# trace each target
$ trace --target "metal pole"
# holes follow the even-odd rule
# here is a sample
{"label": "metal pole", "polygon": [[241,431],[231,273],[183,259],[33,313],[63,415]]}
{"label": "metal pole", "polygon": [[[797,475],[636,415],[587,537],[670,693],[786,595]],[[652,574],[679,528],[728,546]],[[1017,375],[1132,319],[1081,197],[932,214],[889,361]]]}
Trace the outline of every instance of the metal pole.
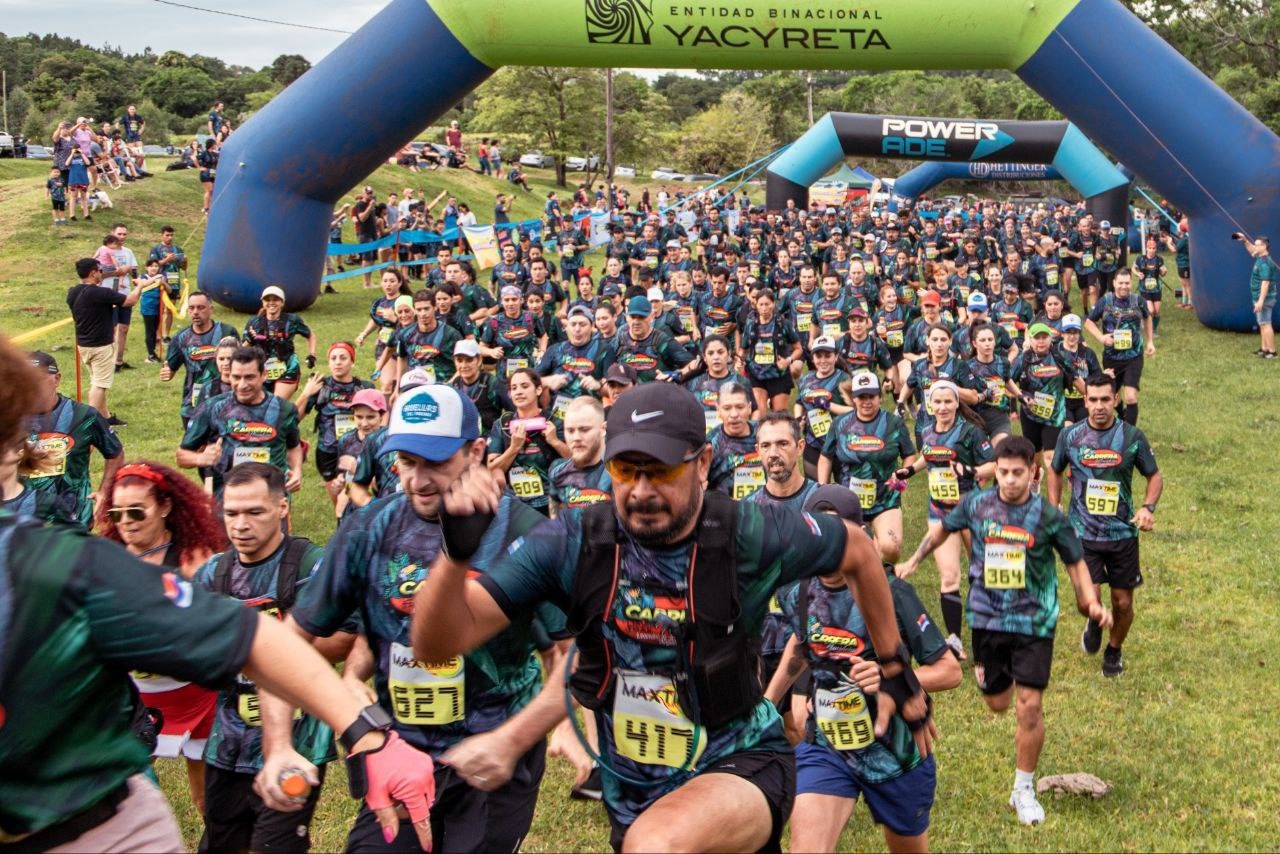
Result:
{"label": "metal pole", "polygon": [[606,172],[606,183],[612,184],[614,176],[614,108],[613,85],[613,68],[606,68],[605,84],[606,114],[605,166]]}
{"label": "metal pole", "polygon": [[811,73],[806,73],[807,93],[807,116],[809,126],[813,126],[814,122],[813,87],[813,77]]}
{"label": "metal pole", "polygon": [[3,109],[3,123],[6,134],[9,129],[7,118],[7,71],[0,68],[0,92]]}

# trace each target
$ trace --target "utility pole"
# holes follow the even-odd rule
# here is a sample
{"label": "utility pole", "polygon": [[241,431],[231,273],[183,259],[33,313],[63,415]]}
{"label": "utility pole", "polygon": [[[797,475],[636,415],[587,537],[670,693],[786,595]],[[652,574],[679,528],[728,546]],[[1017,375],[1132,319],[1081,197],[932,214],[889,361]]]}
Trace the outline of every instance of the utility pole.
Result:
{"label": "utility pole", "polygon": [[613,68],[606,68],[605,85],[606,115],[605,165],[606,183],[612,184],[615,166],[614,159],[614,108],[613,85]]}
{"label": "utility pole", "polygon": [[0,93],[3,106],[3,124],[5,132],[8,133],[7,106],[7,70],[0,69]]}
{"label": "utility pole", "polygon": [[813,126],[814,122],[813,89],[814,82],[812,73],[806,73],[807,93],[807,114],[809,126]]}

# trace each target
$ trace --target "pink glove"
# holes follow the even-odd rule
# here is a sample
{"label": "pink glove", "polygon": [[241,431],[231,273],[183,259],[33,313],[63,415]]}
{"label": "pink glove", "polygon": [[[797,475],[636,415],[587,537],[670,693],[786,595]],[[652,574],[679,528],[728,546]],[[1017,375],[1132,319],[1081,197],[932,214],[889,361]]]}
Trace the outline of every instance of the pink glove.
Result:
{"label": "pink glove", "polygon": [[365,787],[363,796],[368,806],[376,815],[386,840],[389,844],[399,834],[399,820],[394,804],[399,803],[407,811],[424,850],[431,851],[430,808],[435,798],[434,763],[429,755],[405,743],[395,731],[386,733],[386,740],[381,748],[353,754],[347,758],[348,771],[352,781],[353,795],[359,796],[353,765],[363,764]]}

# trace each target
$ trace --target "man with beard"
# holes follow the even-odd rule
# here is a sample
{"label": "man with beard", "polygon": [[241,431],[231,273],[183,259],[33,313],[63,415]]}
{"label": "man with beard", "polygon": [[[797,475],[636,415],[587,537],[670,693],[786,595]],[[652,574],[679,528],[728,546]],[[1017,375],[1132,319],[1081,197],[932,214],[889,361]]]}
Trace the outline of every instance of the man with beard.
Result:
{"label": "man with beard", "polygon": [[478,466],[453,479],[443,500],[443,555],[417,593],[412,651],[420,661],[441,661],[481,645],[540,601],[555,601],[569,610],[578,652],[571,693],[595,715],[601,744],[605,804],[613,827],[612,846],[629,850],[777,850],[794,791],[794,759],[773,705],[763,699],[753,648],[771,595],[779,585],[839,568],[859,603],[876,643],[898,652],[884,656],[876,732],[884,734],[892,711],[902,708],[926,756],[934,734],[925,696],[914,681],[898,633],[886,578],[870,539],[834,517],[804,515],[750,502],[736,502],[702,489],[712,461],[701,408],[694,396],[676,386],[653,382],[629,391],[608,414],[606,456],[615,503],[566,512],[538,527],[476,579],[470,561],[482,545],[477,534],[504,503],[498,484]]}
{"label": "man with beard", "polygon": [[559,421],[564,419],[570,402],[584,395],[599,393],[606,370],[615,362],[616,352],[611,342],[596,335],[591,310],[580,304],[569,309],[565,325],[568,339],[549,346],[537,366],[537,372],[543,379],[542,386],[552,394],[552,417]]}
{"label": "man with beard", "polygon": [[605,410],[599,400],[589,395],[575,398],[568,406],[564,416],[564,437],[571,453],[571,457],[558,459],[551,466],[549,471],[551,506],[551,517],[556,517],[565,509],[579,508],[611,500],[610,489],[611,483],[603,462]]}
{"label": "man with beard", "polygon": [[[374,502],[348,515],[328,546],[324,560],[291,611],[288,623],[308,641],[332,635],[354,612],[359,614],[371,654],[349,664],[343,674],[355,690],[368,691],[363,682],[373,675],[377,713],[402,739],[436,758],[436,798],[430,821],[437,848],[444,851],[517,850],[529,828],[544,767],[546,735],[564,717],[562,663],[555,655],[548,663],[548,679],[541,693],[542,670],[535,652],[532,609],[469,655],[416,659],[408,643],[414,593],[436,558],[441,543],[440,495],[470,466],[483,466],[486,447],[471,398],[451,386],[423,385],[400,395],[394,406],[384,451],[398,451],[397,467],[403,492]],[[281,772],[291,767],[310,771],[309,763],[289,747],[291,711],[284,702],[262,695],[263,744],[267,759],[257,783],[266,803],[277,811],[295,809],[278,785]],[[494,502],[494,514],[478,531],[472,566],[480,574],[516,539],[526,534],[543,517],[510,494]],[[383,835],[373,812],[365,809],[357,816],[348,836],[348,850],[417,851],[418,840],[408,820]],[[553,608],[540,608],[544,628],[555,635],[564,621]]]}
{"label": "man with beard", "polygon": [[[798,422],[787,412],[768,412],[762,419],[757,431],[757,450],[763,463],[766,476],[765,485],[746,500],[763,505],[771,505],[799,512],[818,484],[805,476],[797,464],[804,445],[803,434]],[[770,598],[761,634],[762,684],[769,685],[778,666],[787,643],[786,622],[776,594]],[[804,732],[796,730],[789,704],[779,703],[779,710],[783,715],[789,732],[800,737]]]}

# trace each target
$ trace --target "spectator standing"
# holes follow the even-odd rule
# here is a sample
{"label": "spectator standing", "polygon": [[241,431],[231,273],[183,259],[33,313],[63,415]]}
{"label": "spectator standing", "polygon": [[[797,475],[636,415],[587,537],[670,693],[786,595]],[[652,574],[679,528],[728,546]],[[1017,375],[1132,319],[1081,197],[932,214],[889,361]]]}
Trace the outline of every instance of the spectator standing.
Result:
{"label": "spectator standing", "polygon": [[[175,230],[171,225],[164,225],[161,230],[160,242],[152,247],[147,261],[156,260],[160,265],[160,271],[165,279],[165,285],[170,301],[176,301],[180,296],[182,275],[187,268],[187,258],[183,249],[174,242]],[[162,343],[167,345],[170,341],[173,316],[166,306],[162,306],[162,320],[161,325]]]}
{"label": "spectator standing", "polygon": [[218,100],[214,105],[208,116],[208,122],[207,124],[209,135],[216,138],[220,132],[224,121],[222,114],[224,107],[224,102]]}
{"label": "spectator standing", "polygon": [[502,164],[501,150],[499,140],[495,138],[491,141],[488,154],[489,158],[489,163],[492,174],[501,176]]}
{"label": "spectator standing", "polygon": [[1254,260],[1250,281],[1252,308],[1260,331],[1261,347],[1255,354],[1265,359],[1277,358],[1272,319],[1277,301],[1277,285],[1280,278],[1280,270],[1269,254],[1269,239],[1261,235],[1251,240],[1241,233],[1234,233],[1233,238],[1242,241],[1246,250]]}
{"label": "spectator standing", "polygon": [[70,288],[67,294],[67,304],[71,309],[80,361],[87,368],[90,378],[89,404],[94,408],[113,426],[125,426],[124,420],[110,414],[106,397],[114,379],[115,346],[113,338],[113,317],[116,306],[132,307],[139,299],[139,290],[135,288],[126,295],[105,286],[100,262],[94,258],[83,258],[76,262],[76,271],[81,283]]}
{"label": "spectator standing", "polygon": [[62,177],[61,171],[56,165],[50,168],[50,175],[46,182],[46,192],[52,207],[51,213],[53,226],[67,225],[66,212],[66,194],[67,186]]}
{"label": "spectator standing", "polygon": [[489,140],[487,137],[482,139],[477,149],[477,154],[479,170],[480,174],[485,175],[491,174],[491,166],[489,160]]}
{"label": "spectator standing", "polygon": [[462,141],[462,134],[457,120],[453,120],[445,133],[445,142],[448,147],[459,153],[464,152]]}
{"label": "spectator standing", "polygon": [[[133,278],[140,270],[134,252],[125,245],[129,234],[128,227],[122,223],[117,223],[112,226],[111,234],[117,238],[119,243],[118,248],[111,249],[115,270],[113,278],[108,281],[118,293],[128,294],[132,288]],[[132,302],[125,306],[117,308],[115,312],[115,340],[116,344],[115,365],[116,371],[133,369],[125,360],[128,333],[132,317]]]}
{"label": "spectator standing", "polygon": [[61,122],[53,134],[51,141],[53,167],[58,169],[65,186],[69,186],[69,155],[75,146],[71,136],[71,125],[67,122]]}
{"label": "spectator standing", "polygon": [[81,214],[86,221],[92,219],[88,209],[88,199],[90,159],[77,147],[73,143],[67,155],[67,185],[71,193],[71,212],[70,221],[76,221],[75,208],[77,199],[81,206]]}
{"label": "spectator standing", "polygon": [[141,142],[146,123],[144,118],[138,114],[136,105],[129,105],[125,113],[118,122],[122,131],[125,143]]}

